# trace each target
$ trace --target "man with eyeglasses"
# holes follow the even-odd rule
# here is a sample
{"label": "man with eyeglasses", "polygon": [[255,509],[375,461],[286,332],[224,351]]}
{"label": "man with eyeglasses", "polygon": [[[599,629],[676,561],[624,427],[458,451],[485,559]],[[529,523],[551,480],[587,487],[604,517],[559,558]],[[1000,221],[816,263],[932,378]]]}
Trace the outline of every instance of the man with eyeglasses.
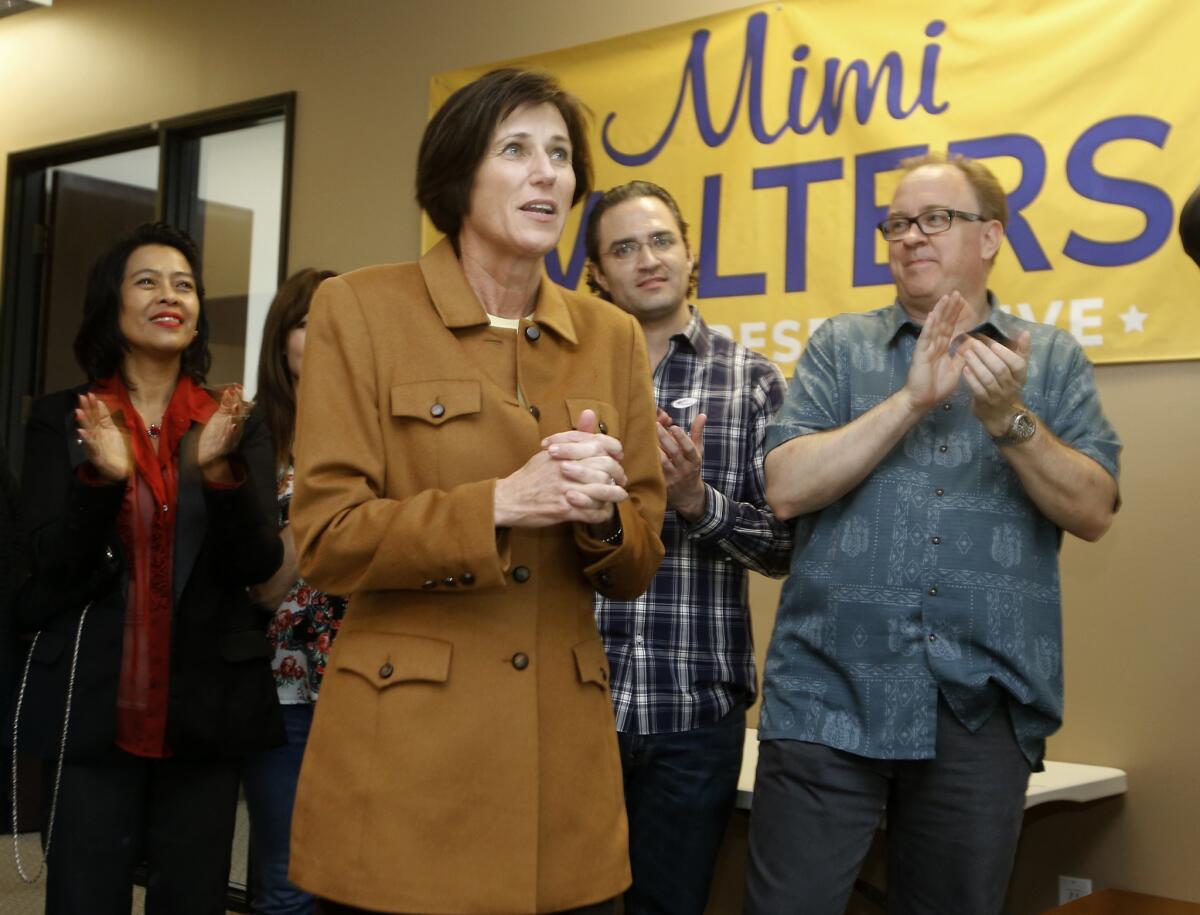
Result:
{"label": "man with eyeglasses", "polygon": [[1005,194],[993,175],[977,161],[933,155],[909,161],[881,228],[897,293],[893,305],[865,314],[843,314],[822,324],[807,343],[783,407],[768,428],[766,468],[768,501],[780,518],[809,517],[812,534],[794,552],[766,664],[745,908],[750,915],[842,913],[864,857],[886,809],[889,912],[975,915],[1001,911],[1014,856],[1030,769],[1041,769],[1045,740],[1062,723],[1063,695],[1058,551],[1063,530],[1092,541],[1107,531],[1116,508],[1119,440],[1102,412],[1089,362],[1072,336],[1054,327],[1022,321],[1002,311],[986,284],[1008,220]]}
{"label": "man with eyeglasses", "polygon": [[596,598],[597,621],[611,665],[610,683],[624,775],[633,883],[625,898],[625,912],[700,915],[704,911],[716,856],[734,804],[743,748],[746,710],[756,696],[755,660],[747,598],[747,568],[773,576],[787,573],[792,532],[767,509],[763,483],[763,442],[768,419],[783,400],[785,385],[780,371],[763,357],[710,330],[688,298],[694,287],[695,271],[685,223],[673,198],[660,186],[636,180],[608,191],[592,208],[585,231],[591,289],[637,318],[645,334],[659,416],[658,437],[669,502],[662,533],[666,556],[646,594],[632,602]]}

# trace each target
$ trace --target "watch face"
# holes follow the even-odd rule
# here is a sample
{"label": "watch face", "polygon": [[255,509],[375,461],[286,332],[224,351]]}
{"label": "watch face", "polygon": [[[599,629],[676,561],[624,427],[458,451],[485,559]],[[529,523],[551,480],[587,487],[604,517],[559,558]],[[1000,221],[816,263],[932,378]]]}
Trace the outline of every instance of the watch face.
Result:
{"label": "watch face", "polygon": [[1033,419],[1027,413],[1018,413],[1013,418],[1011,423],[1009,435],[1017,442],[1023,442],[1031,438],[1036,430],[1036,425]]}

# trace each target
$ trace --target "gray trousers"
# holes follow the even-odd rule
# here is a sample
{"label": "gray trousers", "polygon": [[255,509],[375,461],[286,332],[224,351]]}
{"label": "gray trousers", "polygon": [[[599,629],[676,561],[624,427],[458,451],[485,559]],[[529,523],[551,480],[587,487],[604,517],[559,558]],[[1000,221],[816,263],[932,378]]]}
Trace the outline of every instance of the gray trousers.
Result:
{"label": "gray trousers", "polygon": [[745,915],[843,915],[856,877],[885,811],[888,853],[888,913],[896,915],[994,915],[1002,909],[1020,831],[1030,767],[1015,740],[1008,712],[1002,705],[976,734],[968,732],[939,698],[936,758],[929,760],[881,760],[865,758],[817,744],[784,739],[761,743],[750,826]]}

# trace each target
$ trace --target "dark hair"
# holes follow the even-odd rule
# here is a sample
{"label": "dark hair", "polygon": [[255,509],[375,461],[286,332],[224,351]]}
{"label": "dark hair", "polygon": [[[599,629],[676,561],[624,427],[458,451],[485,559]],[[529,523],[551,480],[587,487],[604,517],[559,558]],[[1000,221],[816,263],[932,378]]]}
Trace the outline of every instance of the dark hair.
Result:
{"label": "dark hair", "polygon": [[304,268],[291,275],[278,289],[265,319],[258,367],[256,401],[263,414],[265,424],[270,432],[274,446],[277,472],[282,472],[290,462],[296,415],[296,389],[288,366],[287,347],[288,336],[307,316],[313,294],[323,280],[338,275],[333,271]]}
{"label": "dark hair", "polygon": [[1198,186],[1181,209],[1178,228],[1180,237],[1184,251],[1200,266],[1200,186]]}
{"label": "dark hair", "polygon": [[566,92],[550,74],[511,68],[492,71],[454,92],[434,115],[425,129],[420,145],[416,181],[416,198],[437,229],[454,240],[458,236],[463,218],[469,210],[474,176],[492,139],[492,134],[498,124],[521,105],[552,104],[562,115],[572,147],[572,166],[576,181],[572,205],[589,195],[592,184],[592,166],[587,138],[585,108],[574,96]]}
{"label": "dark hair", "polygon": [[[621,203],[646,197],[652,197],[661,201],[670,211],[678,226],[682,240],[690,253],[691,248],[688,238],[688,224],[683,218],[677,203],[670,193],[657,184],[642,180],[635,180],[610,189],[599,198],[591,208],[585,229],[585,248],[588,260],[587,283],[592,292],[604,299],[611,301],[610,297],[595,280],[594,271],[600,263],[599,238],[600,222],[605,212]],[[698,260],[693,254],[693,265],[686,294],[691,298],[697,286]]]}
{"label": "dark hair", "polygon": [[119,373],[126,386],[130,383],[123,373],[123,359],[131,346],[118,326],[122,302],[121,290],[129,257],[139,248],[150,245],[161,245],[174,248],[184,256],[192,272],[199,304],[196,336],[182,354],[181,373],[189,376],[196,384],[204,385],[211,360],[208,345],[209,329],[205,308],[200,254],[195,244],[188,235],[163,222],[143,224],[120,238],[96,260],[89,273],[84,301],[83,320],[74,342],[74,351],[77,362],[92,383]]}

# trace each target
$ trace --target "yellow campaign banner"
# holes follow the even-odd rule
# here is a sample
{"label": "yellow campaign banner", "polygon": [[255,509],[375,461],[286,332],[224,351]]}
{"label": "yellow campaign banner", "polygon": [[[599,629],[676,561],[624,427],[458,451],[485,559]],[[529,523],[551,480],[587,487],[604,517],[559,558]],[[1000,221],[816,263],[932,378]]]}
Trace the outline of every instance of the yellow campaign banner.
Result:
{"label": "yellow campaign banner", "polygon": [[[894,300],[885,244],[876,229],[896,185],[900,160],[933,149],[979,158],[995,172],[1009,196],[1010,224],[989,283],[1006,309],[1029,319],[1056,324],[1075,335],[1095,363],[1200,359],[1200,272],[1182,251],[1176,228],[1179,209],[1200,179],[1200,66],[1195,62],[1200,6],[1195,0],[971,0],[950,4],[925,0],[886,5],[870,0],[809,0],[764,4],[597,43],[436,75],[431,83],[431,114],[453,91],[496,66],[515,65],[552,72],[594,112],[591,138],[598,190],[638,178],[660,183],[679,200],[701,271],[696,299],[708,322],[786,368],[794,363],[814,326],[836,313],[878,308]],[[550,277],[571,289],[585,286],[582,205],[572,215],[558,250],[545,259]],[[423,240],[427,248],[436,236],[426,219]]]}

